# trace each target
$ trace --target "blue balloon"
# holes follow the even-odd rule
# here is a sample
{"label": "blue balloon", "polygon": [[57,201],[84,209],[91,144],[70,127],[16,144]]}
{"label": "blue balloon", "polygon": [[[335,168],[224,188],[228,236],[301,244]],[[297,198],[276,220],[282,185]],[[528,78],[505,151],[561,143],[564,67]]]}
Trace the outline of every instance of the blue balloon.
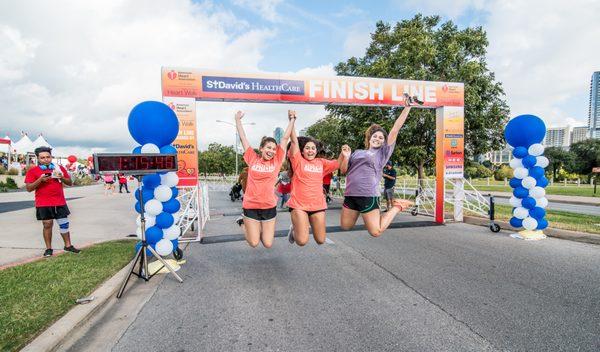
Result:
{"label": "blue balloon", "polygon": [[[144,202],[144,204],[149,200],[154,198],[154,190],[152,189],[142,187],[142,195]],[[139,194],[139,188],[134,191],[136,200],[140,201],[139,200],[140,195]]]}
{"label": "blue balloon", "polygon": [[132,151],[132,154],[141,154],[141,146],[139,146],[135,147]]}
{"label": "blue balloon", "polygon": [[533,209],[529,210],[529,215],[535,219],[538,220],[542,219],[546,215],[546,211],[543,208],[539,207],[534,207]]}
{"label": "blue balloon", "polygon": [[511,187],[511,188],[515,188],[522,187],[522,180],[517,178],[514,178],[514,177],[510,179],[509,183]]}
{"label": "blue balloon", "polygon": [[536,207],[536,202],[534,198],[528,196],[528,197],[523,198],[521,202],[522,206],[523,207],[527,209],[532,209]]}
{"label": "blue balloon", "polygon": [[534,167],[537,161],[536,157],[531,155],[527,155],[527,156],[523,158],[522,163],[526,168],[529,168]]}
{"label": "blue balloon", "polygon": [[181,206],[178,200],[174,198],[171,198],[169,201],[161,203],[163,204],[163,211],[171,214],[175,213],[179,210]]}
{"label": "blue balloon", "polygon": [[[135,246],[135,252],[137,253],[142,245],[141,241],[138,241]],[[148,249],[146,249],[146,253],[150,258],[153,255],[151,251]],[[153,249],[155,248],[153,247],[152,247]]]}
{"label": "blue balloon", "polygon": [[148,228],[145,233],[147,242],[151,244],[155,244],[163,238],[163,230],[156,226],[151,226],[153,227]]}
{"label": "blue balloon", "polygon": [[166,145],[160,148],[160,153],[163,154],[177,154],[177,149],[171,145],[169,144],[170,145]]}
{"label": "blue balloon", "polygon": [[548,221],[545,219],[541,219],[539,220],[538,221],[538,226],[535,228],[538,230],[542,230],[548,227]]}
{"label": "blue balloon", "polygon": [[515,218],[517,217],[512,217],[509,222],[511,226],[515,228],[519,228],[523,226],[522,225],[523,219]]}
{"label": "blue balloon", "polygon": [[155,188],[159,185],[160,185],[161,179],[159,175],[157,174],[150,174],[144,176],[142,181],[144,186],[148,188],[153,190]]}
{"label": "blue balloon", "polygon": [[524,147],[516,147],[513,151],[513,156],[517,158],[525,158],[527,155],[528,157],[528,149]]}
{"label": "blue balloon", "polygon": [[141,209],[140,202],[138,201],[136,202],[134,207],[137,213],[141,214]]}
{"label": "blue balloon", "polygon": [[544,170],[542,167],[538,166],[535,166],[529,169],[529,175],[537,180],[543,177],[544,177]]}
{"label": "blue balloon", "polygon": [[540,177],[540,178],[536,180],[536,186],[542,187],[542,188],[546,187],[549,183],[548,179],[545,177]]}
{"label": "blue balloon", "polygon": [[169,213],[162,211],[156,218],[156,223],[155,225],[160,228],[163,229],[170,227],[174,222],[174,217]]}
{"label": "blue balloon", "polygon": [[523,198],[528,197],[529,193],[529,190],[525,188],[521,187],[520,187],[513,189],[513,195],[517,198]]}
{"label": "blue balloon", "polygon": [[174,250],[178,248],[178,241],[176,238],[175,240],[171,240],[172,244],[173,244],[173,248]]}
{"label": "blue balloon", "polygon": [[179,123],[176,115],[171,108],[162,102],[150,101],[146,101],[137,105],[131,110],[128,120],[128,128],[131,135],[140,145],[151,143],[161,147],[172,143],[177,136],[179,129]]}
{"label": "blue balloon", "polygon": [[178,188],[176,187],[171,187],[172,194],[172,198],[176,198],[178,195]]}
{"label": "blue balloon", "polygon": [[527,148],[533,144],[542,142],[546,132],[546,127],[543,121],[539,117],[532,115],[520,115],[510,120],[506,126],[504,135],[507,143],[513,147],[523,147]]}

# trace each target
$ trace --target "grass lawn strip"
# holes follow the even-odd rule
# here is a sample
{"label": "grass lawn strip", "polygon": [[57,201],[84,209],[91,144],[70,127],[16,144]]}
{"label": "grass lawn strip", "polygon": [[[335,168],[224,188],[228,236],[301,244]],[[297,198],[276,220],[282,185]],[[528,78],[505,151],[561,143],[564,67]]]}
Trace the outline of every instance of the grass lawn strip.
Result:
{"label": "grass lawn strip", "polygon": [[38,261],[10,268],[0,271],[0,351],[17,351],[47,327],[62,316],[75,305],[76,299],[90,294],[103,282],[115,274],[129,262],[134,254],[134,240],[120,240],[98,244],[85,249],[78,255],[68,253]]}

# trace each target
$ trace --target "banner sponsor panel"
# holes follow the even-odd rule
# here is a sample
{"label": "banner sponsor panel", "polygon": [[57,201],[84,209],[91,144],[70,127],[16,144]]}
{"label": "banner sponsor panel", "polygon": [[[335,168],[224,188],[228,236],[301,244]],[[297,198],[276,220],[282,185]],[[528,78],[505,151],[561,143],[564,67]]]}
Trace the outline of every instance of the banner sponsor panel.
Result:
{"label": "banner sponsor panel", "polygon": [[178,169],[177,173],[179,177],[179,181],[178,186],[182,186],[189,187],[198,185],[198,160],[197,139],[195,99],[187,98],[164,96],[162,101],[171,108],[177,115],[179,122],[179,132],[177,137],[172,144],[177,150],[178,162]]}
{"label": "banner sponsor panel", "polygon": [[191,69],[162,67],[162,87],[163,95],[175,97],[193,98],[199,100],[238,101],[296,103],[391,106],[404,106],[404,93],[417,97],[424,102],[423,107],[464,106],[464,88],[463,83],[418,81],[344,76],[322,77],[307,77],[298,75],[257,73],[253,74],[206,71]]}

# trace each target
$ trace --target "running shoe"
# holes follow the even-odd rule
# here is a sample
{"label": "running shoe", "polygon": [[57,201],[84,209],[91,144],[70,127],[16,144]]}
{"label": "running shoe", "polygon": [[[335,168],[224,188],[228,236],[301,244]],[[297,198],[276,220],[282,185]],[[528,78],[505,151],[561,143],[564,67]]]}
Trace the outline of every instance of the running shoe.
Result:
{"label": "running shoe", "polygon": [[288,240],[290,244],[294,244],[295,242],[295,241],[293,233],[293,225],[291,225],[288,233]]}
{"label": "running shoe", "polygon": [[241,216],[239,216],[235,221],[238,225],[239,226],[241,227],[243,224],[243,217]]}
{"label": "running shoe", "polygon": [[53,250],[51,249],[46,249],[43,254],[43,257],[51,257],[53,254]]}
{"label": "running shoe", "polygon": [[82,251],[78,249],[77,249],[72,245],[68,247],[64,247],[64,250],[68,252],[75,253],[73,254],[78,254]]}

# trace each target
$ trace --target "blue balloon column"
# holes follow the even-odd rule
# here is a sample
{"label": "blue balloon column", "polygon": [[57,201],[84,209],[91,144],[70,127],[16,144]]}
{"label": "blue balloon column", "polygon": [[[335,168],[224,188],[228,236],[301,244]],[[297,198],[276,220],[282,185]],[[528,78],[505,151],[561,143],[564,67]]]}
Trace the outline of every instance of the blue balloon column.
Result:
{"label": "blue balloon column", "polygon": [[523,227],[528,230],[543,230],[549,225],[545,218],[548,201],[545,197],[545,187],[549,184],[545,176],[544,168],[548,166],[549,162],[547,158],[543,156],[544,147],[541,143],[546,133],[546,127],[544,123],[539,117],[532,115],[520,115],[509,121],[505,129],[505,138],[508,144],[514,148],[513,153],[514,158],[509,162],[514,171],[514,176],[510,181],[510,185],[513,189],[513,195],[509,201],[513,208],[513,216],[510,220],[511,227],[519,228]]}
{"label": "blue balloon column", "polygon": [[[178,239],[180,235],[180,229],[177,224],[176,214],[180,208],[180,203],[176,198],[178,194],[176,186],[179,180],[175,171],[163,174],[157,173],[143,176],[141,189],[144,205],[146,225],[146,241],[162,256],[170,255],[178,246]],[[146,101],[135,106],[129,114],[128,127],[131,137],[141,145],[133,149],[132,153],[136,154],[151,153],[177,153],[176,149],[171,144],[177,136],[179,129],[179,123],[177,117],[170,107],[160,102]],[[140,189],[135,192],[136,201],[135,208],[137,212],[141,213],[141,207],[139,195]],[[138,223],[137,235],[141,240],[141,217],[138,216],[137,225]],[[136,250],[142,245],[139,241],[136,245]]]}

